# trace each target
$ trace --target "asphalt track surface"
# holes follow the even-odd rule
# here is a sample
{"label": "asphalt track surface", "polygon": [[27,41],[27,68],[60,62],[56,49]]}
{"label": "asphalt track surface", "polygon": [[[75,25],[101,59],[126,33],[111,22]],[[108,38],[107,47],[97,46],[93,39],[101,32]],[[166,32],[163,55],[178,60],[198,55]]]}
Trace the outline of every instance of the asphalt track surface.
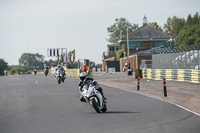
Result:
{"label": "asphalt track surface", "polygon": [[45,77],[44,75],[25,75],[21,76],[14,76],[0,77],[0,133],[200,133],[200,117],[174,105],[169,103],[130,92],[102,85],[107,100],[108,112],[97,114],[93,108],[89,108],[88,104],[79,101],[78,81],[78,78],[67,78],[65,83],[59,84],[58,85],[52,74]]}

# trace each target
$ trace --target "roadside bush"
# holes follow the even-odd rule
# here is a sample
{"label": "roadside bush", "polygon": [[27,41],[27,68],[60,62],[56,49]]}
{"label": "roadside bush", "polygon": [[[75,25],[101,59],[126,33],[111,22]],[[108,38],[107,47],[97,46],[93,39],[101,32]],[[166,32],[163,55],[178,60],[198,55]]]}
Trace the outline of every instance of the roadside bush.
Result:
{"label": "roadside bush", "polygon": [[10,71],[12,75],[13,74],[20,74],[21,72],[24,73],[28,73],[29,74],[30,73],[26,67],[18,65],[19,66],[12,66]]}
{"label": "roadside bush", "polygon": [[5,60],[0,58],[0,75],[4,75],[4,70],[7,69],[8,65],[7,66],[8,63],[4,61]]}
{"label": "roadside bush", "polygon": [[124,52],[122,48],[120,51],[119,49],[116,53],[116,61],[120,61],[120,58],[124,57],[123,56],[123,52]]}

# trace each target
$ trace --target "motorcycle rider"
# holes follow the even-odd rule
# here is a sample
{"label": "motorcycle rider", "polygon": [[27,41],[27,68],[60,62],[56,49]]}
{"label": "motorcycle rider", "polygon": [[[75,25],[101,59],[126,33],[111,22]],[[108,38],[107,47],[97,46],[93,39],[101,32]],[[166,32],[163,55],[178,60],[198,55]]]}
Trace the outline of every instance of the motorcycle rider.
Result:
{"label": "motorcycle rider", "polygon": [[[80,75],[80,81],[78,85],[80,90],[78,91],[82,92],[83,90],[82,89],[85,84],[88,84],[89,85],[88,81],[89,83],[91,80],[96,87],[96,91],[97,89],[101,94],[103,98],[103,99],[106,103],[107,98],[105,97],[103,93],[103,90],[100,86],[99,88],[99,84],[92,78],[87,76],[88,75],[84,72],[83,71]],[[81,94],[80,101],[85,102],[86,102],[83,96]]]}
{"label": "motorcycle rider", "polygon": [[65,75],[65,71],[63,67],[61,65],[61,69],[63,77],[66,78]]}
{"label": "motorcycle rider", "polygon": [[47,65],[45,68],[45,72],[46,70],[49,71],[49,67]]}
{"label": "motorcycle rider", "polygon": [[57,70],[61,68],[61,66],[62,65],[58,64],[56,69],[55,70],[54,74],[56,78],[56,74]]}
{"label": "motorcycle rider", "polygon": [[44,73],[47,72],[47,75],[49,71],[49,67],[47,66],[45,66]]}
{"label": "motorcycle rider", "polygon": [[56,73],[59,68],[63,74],[63,75],[65,79],[65,71],[63,67],[59,64],[58,64],[56,69],[55,70],[55,76],[56,78]]}
{"label": "motorcycle rider", "polygon": [[6,69],[4,71],[4,76],[8,76],[8,73]]}
{"label": "motorcycle rider", "polygon": [[36,76],[37,71],[36,66],[34,66],[33,71],[35,74]]}

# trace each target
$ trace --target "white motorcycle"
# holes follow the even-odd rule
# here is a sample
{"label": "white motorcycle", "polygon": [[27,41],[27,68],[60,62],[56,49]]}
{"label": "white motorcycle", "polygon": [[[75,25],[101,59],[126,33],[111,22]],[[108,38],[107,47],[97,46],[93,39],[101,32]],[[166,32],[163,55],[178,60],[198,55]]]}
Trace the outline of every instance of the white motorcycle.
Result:
{"label": "white motorcycle", "polygon": [[34,73],[36,76],[37,72],[37,69],[34,69]]}
{"label": "white motorcycle", "polygon": [[83,91],[82,90],[81,94],[84,98],[86,102],[90,104],[95,110],[97,113],[106,112],[107,110],[106,102],[104,101],[102,96],[100,92],[95,88],[98,87],[94,85],[92,81],[89,83],[89,87],[88,84],[85,84],[82,89]]}
{"label": "white motorcycle", "polygon": [[56,72],[56,76],[55,74],[56,78],[57,81],[59,85],[60,84],[62,80],[62,72],[59,68]]}

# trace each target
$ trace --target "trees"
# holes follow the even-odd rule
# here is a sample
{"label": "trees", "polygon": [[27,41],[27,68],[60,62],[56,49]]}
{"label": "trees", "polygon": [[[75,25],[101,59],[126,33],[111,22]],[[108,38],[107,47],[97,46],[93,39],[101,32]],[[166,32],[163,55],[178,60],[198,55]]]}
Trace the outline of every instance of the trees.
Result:
{"label": "trees", "polygon": [[160,30],[158,31],[163,31],[163,29],[156,23],[158,22],[151,22],[147,25],[149,25],[155,29]]}
{"label": "trees", "polygon": [[46,61],[45,59],[44,64],[50,68],[51,68],[51,64],[54,62],[51,58],[49,61]]}
{"label": "trees", "polygon": [[192,26],[196,24],[199,24],[200,22],[200,14],[199,16],[198,11],[192,18],[191,14],[189,14],[186,21],[185,26]]}
{"label": "trees", "polygon": [[5,60],[0,58],[0,75],[4,75],[4,70],[7,69],[8,65],[7,66],[8,63],[4,61]]}
{"label": "trees", "polygon": [[175,41],[175,45],[178,46],[190,46],[195,44],[200,46],[200,23],[198,24],[196,24],[192,26],[184,26],[182,30],[180,32]]}
{"label": "trees", "polygon": [[200,46],[200,17],[198,13],[196,13],[193,17],[189,14],[186,21],[184,26],[180,31],[175,41],[175,45],[178,46],[191,46],[195,44],[196,45]]}
{"label": "trees", "polygon": [[125,50],[121,49],[117,51],[116,54],[116,61],[120,61],[120,58],[123,57],[123,53],[124,51]]}
{"label": "trees", "polygon": [[164,24],[164,31],[165,33],[176,34],[177,36],[175,40],[175,46],[191,46],[195,44],[196,45],[200,45],[200,16],[198,12],[192,16],[193,15],[189,14],[186,20],[183,18],[179,18],[175,16],[174,16],[171,18],[169,17],[166,24]]}
{"label": "trees", "polygon": [[26,73],[29,74],[30,73],[27,68],[23,66],[18,65],[16,66],[11,66],[11,71],[10,69],[11,74],[20,74],[22,71],[22,73]]}
{"label": "trees", "polygon": [[117,44],[120,39],[122,38],[119,38],[127,35],[127,27],[128,29],[129,34],[131,32],[135,29],[138,28],[138,24],[132,24],[128,22],[125,18],[120,18],[118,19],[119,18],[115,19],[115,23],[109,27],[107,29],[108,33],[110,38],[106,40],[109,42],[113,44]]}
{"label": "trees", "polygon": [[29,69],[31,69],[35,66],[39,67],[39,69],[43,69],[44,67],[43,63],[44,61],[44,56],[37,53],[36,54],[28,53],[23,53],[19,60],[19,64],[24,66]]}
{"label": "trees", "polygon": [[174,34],[178,34],[183,27],[185,23],[185,22],[184,18],[179,18],[175,16],[174,15],[171,19],[170,16],[167,20],[167,22],[168,23],[164,24],[164,32],[167,33]]}

